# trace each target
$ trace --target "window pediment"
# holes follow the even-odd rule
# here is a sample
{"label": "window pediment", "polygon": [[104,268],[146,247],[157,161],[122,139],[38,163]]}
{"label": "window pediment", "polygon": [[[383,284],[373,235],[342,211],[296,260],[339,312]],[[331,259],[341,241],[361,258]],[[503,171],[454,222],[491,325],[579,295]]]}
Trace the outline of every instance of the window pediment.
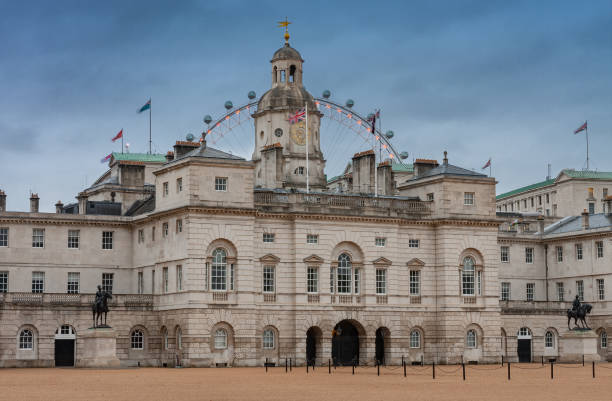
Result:
{"label": "window pediment", "polygon": [[406,263],[407,266],[412,267],[421,267],[425,266],[425,263],[421,260],[417,258],[414,258],[412,259]]}
{"label": "window pediment", "polygon": [[384,257],[380,257],[372,262],[375,266],[376,265],[388,266],[392,264],[392,261]]}
{"label": "window pediment", "polygon": [[258,260],[263,263],[273,263],[275,264],[280,262],[280,258],[272,254],[268,254],[263,256]]}
{"label": "window pediment", "polygon": [[323,264],[324,260],[324,259],[316,255],[313,254],[303,259],[303,262],[309,264]]}

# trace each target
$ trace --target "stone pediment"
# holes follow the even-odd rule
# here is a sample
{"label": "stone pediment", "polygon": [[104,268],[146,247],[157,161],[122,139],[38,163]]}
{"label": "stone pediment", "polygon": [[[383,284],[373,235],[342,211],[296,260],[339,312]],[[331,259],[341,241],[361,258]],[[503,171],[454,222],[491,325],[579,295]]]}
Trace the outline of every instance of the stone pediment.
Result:
{"label": "stone pediment", "polygon": [[280,258],[272,254],[269,254],[262,256],[259,260],[264,263],[276,263],[280,262]]}
{"label": "stone pediment", "polygon": [[392,263],[390,260],[384,257],[381,257],[371,262],[375,265],[391,265]]}
{"label": "stone pediment", "polygon": [[304,263],[311,264],[321,264],[325,261],[320,257],[318,256],[313,254],[303,259]]}
{"label": "stone pediment", "polygon": [[407,266],[414,266],[421,267],[425,266],[425,263],[421,260],[417,258],[414,258],[407,262]]}

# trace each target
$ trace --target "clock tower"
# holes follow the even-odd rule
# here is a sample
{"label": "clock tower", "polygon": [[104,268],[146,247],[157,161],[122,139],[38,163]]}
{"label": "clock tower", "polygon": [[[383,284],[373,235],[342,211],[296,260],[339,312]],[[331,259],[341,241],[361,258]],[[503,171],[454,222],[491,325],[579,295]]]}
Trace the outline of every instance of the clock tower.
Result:
{"label": "clock tower", "polygon": [[[253,116],[255,123],[255,149],[252,158],[255,164],[255,186],[261,188],[269,188],[306,189],[307,166],[306,157],[308,151],[308,178],[310,190],[323,191],[326,187],[326,180],[324,172],[325,163],[320,147],[320,119],[323,115],[318,110],[311,94],[307,92],[302,83],[303,73],[303,60],[299,52],[288,44],[289,35],[285,33],[285,45],[277,50],[272,57],[272,87],[259,99],[257,111]],[[291,117],[301,110],[308,110],[308,129],[306,129],[306,119],[291,123]]]}

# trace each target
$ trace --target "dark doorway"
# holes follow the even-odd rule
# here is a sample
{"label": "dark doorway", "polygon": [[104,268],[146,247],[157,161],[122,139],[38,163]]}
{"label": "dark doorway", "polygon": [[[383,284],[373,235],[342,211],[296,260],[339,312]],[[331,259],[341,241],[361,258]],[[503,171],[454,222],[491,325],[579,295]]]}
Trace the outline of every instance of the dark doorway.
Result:
{"label": "dark doorway", "polygon": [[385,352],[385,330],[382,328],[378,328],[376,331],[375,346],[376,356],[376,360],[379,365],[385,365],[385,360],[384,356]]}
{"label": "dark doorway", "polygon": [[358,331],[352,323],[346,320],[344,320],[336,325],[332,334],[332,357],[336,365],[346,365],[348,366],[359,363],[359,340]]}
{"label": "dark doorway", "polygon": [[518,339],[517,342],[518,342],[517,349],[518,354],[519,362],[531,362],[531,339]]}
{"label": "dark doorway", "polygon": [[321,336],[321,330],[317,327],[310,327],[307,332],[306,347],[306,356],[308,364],[312,365],[316,365],[317,349],[317,344]]}
{"label": "dark doorway", "polygon": [[74,351],[75,339],[55,339],[55,366],[74,366]]}

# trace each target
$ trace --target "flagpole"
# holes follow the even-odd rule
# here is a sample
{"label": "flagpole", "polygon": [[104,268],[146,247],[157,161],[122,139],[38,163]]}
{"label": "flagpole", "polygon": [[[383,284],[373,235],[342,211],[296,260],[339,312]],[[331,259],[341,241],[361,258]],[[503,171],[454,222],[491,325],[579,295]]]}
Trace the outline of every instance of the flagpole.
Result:
{"label": "flagpole", "polygon": [[309,193],[309,147],[308,149],[309,143],[308,137],[309,132],[308,125],[308,101],[306,101],[305,110],[306,118],[305,116],[306,126],[306,192]]}
{"label": "flagpole", "polygon": [[124,149],[123,136],[123,127],[121,131],[122,133],[121,137],[122,143],[122,153],[121,151],[122,155],[124,153]]}
{"label": "flagpole", "polygon": [[373,145],[373,149],[375,160],[374,159],[375,190],[375,196],[376,198],[378,194],[377,177],[377,172],[376,163],[377,165],[376,158],[376,151],[375,147],[376,143],[376,130],[375,126],[376,122],[376,110],[374,110],[374,114],[372,120],[372,127],[373,141],[374,141]]}
{"label": "flagpole", "polygon": [[150,117],[149,120],[150,125],[149,134],[149,154],[152,154],[152,150],[151,149],[152,147],[151,142],[152,144],[151,129],[151,122],[152,106],[152,102],[150,97],[149,104]]}
{"label": "flagpole", "polygon": [[489,163],[489,168],[490,172],[489,173],[489,177],[491,177],[492,173],[491,175],[492,161],[491,157],[490,156]]}
{"label": "flagpole", "polygon": [[587,153],[587,171],[589,171],[589,148],[588,131],[588,121],[585,121],[585,125],[586,141],[587,149],[586,147]]}

